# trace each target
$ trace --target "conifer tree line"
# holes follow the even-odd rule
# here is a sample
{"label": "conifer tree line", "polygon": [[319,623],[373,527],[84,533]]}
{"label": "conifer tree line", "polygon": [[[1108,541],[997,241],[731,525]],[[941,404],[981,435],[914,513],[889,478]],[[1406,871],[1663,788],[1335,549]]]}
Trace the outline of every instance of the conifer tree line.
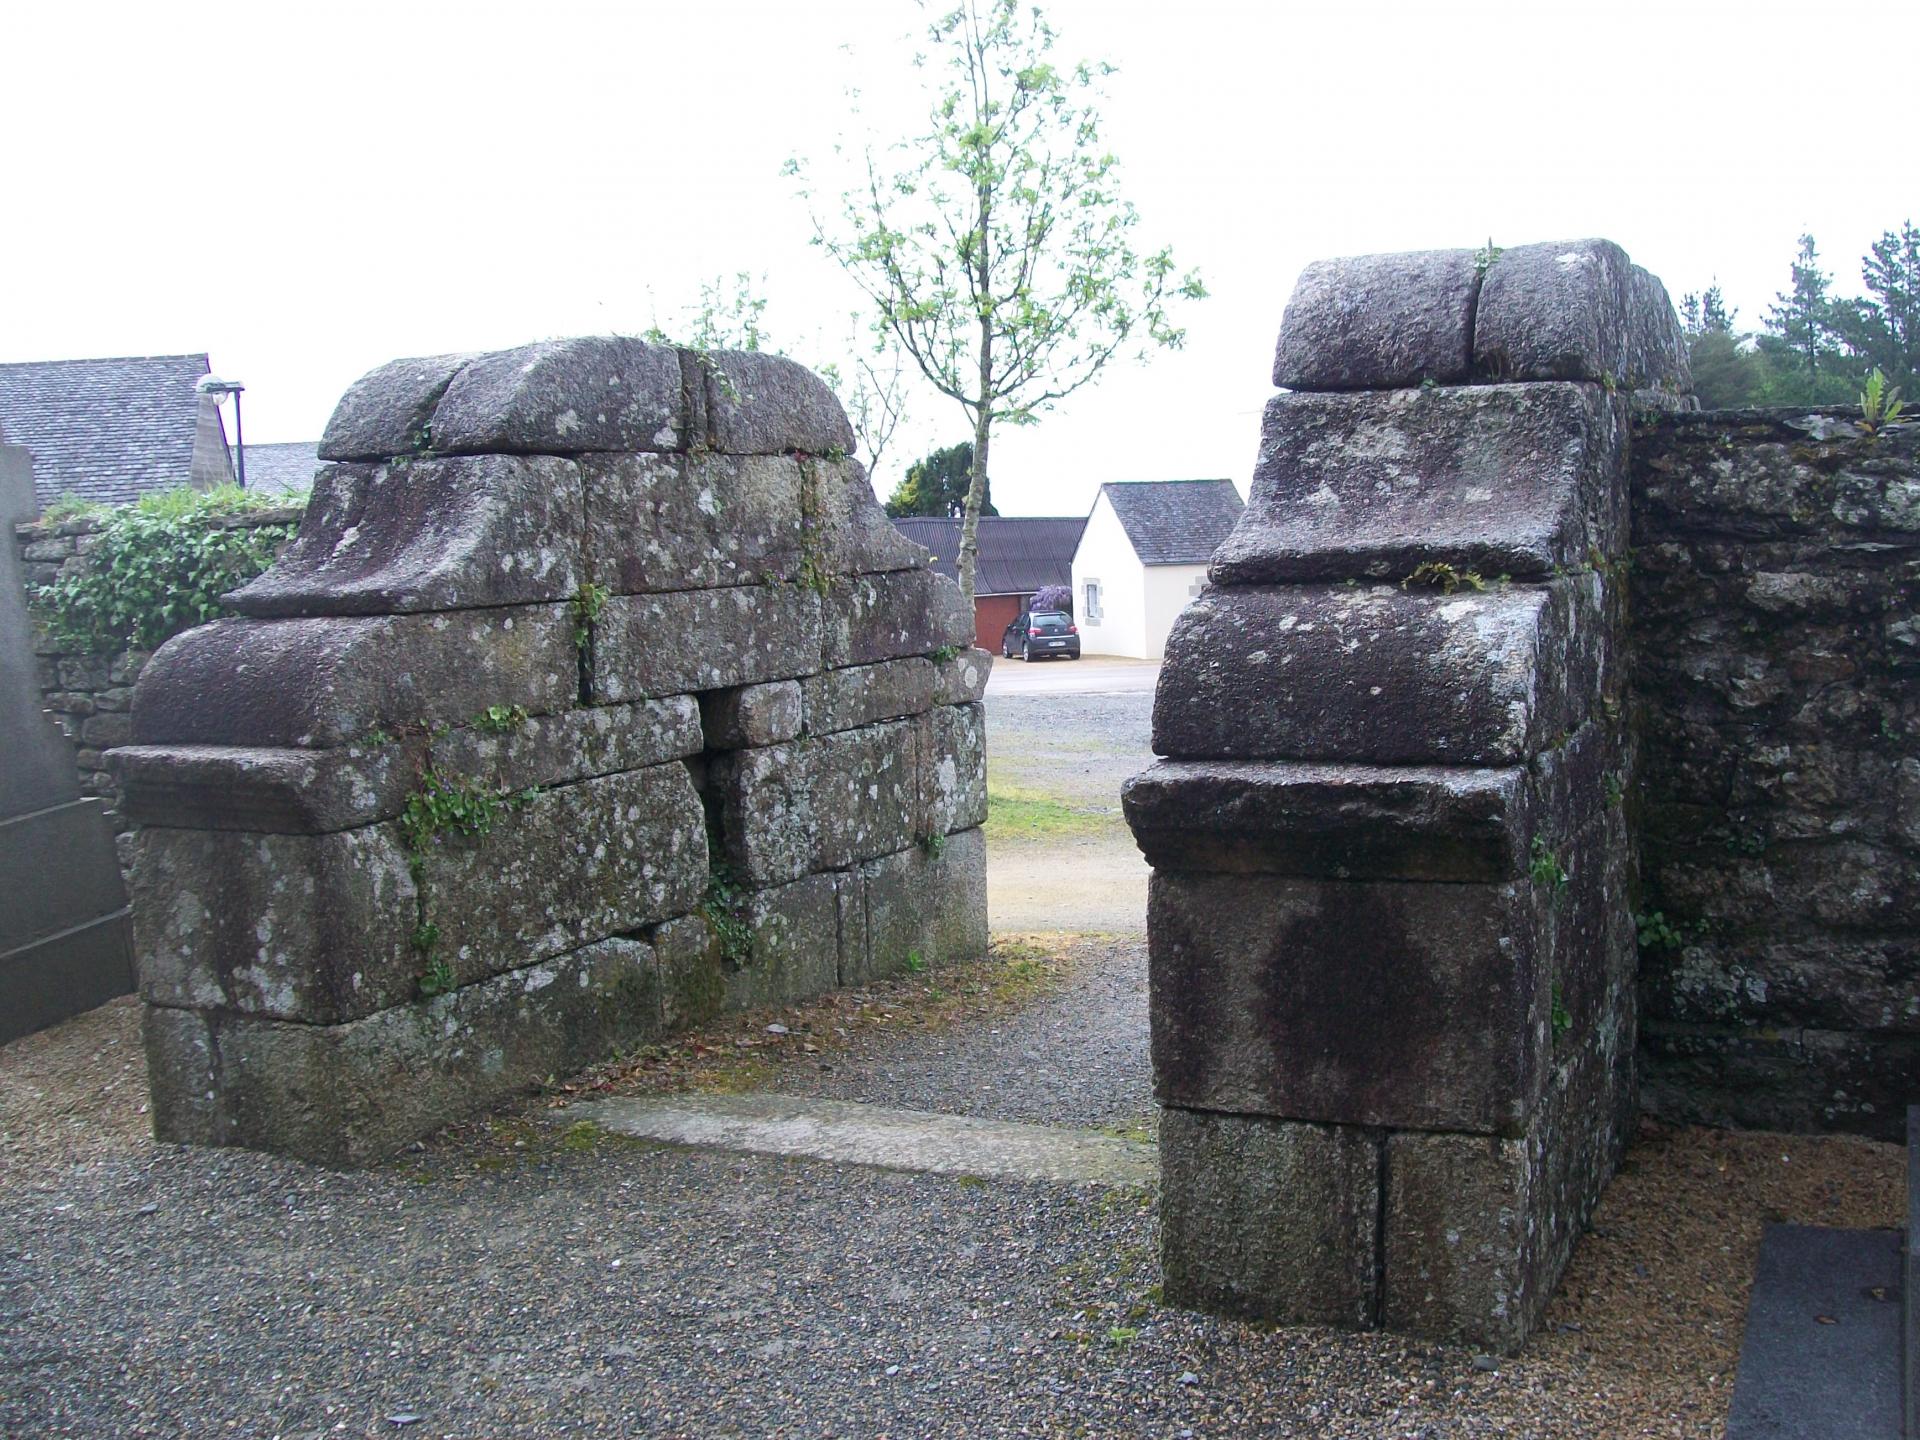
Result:
{"label": "conifer tree line", "polygon": [[1880,370],[1888,388],[1897,387],[1909,400],[1920,395],[1920,232],[1909,219],[1874,242],[1861,264],[1862,293],[1850,298],[1835,295],[1811,234],[1801,235],[1788,286],[1768,308],[1758,332],[1741,331],[1717,284],[1683,296],[1679,312],[1688,335],[1695,391],[1703,408],[1855,403],[1870,373]]}

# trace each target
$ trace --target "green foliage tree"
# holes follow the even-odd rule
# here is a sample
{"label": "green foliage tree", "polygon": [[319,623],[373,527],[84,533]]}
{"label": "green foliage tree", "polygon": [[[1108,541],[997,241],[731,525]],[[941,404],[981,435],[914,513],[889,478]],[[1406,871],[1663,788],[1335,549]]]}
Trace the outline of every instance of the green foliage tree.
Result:
{"label": "green foliage tree", "polygon": [[[815,215],[815,239],[860,286],[874,307],[876,332],[893,336],[935,390],[960,405],[973,426],[973,453],[959,559],[959,585],[971,605],[977,559],[977,524],[985,499],[994,426],[1031,423],[1053,404],[1093,381],[1111,361],[1181,344],[1185,333],[1170,318],[1177,302],[1205,297],[1197,272],[1177,276],[1170,249],[1143,254],[1133,246],[1138,214],[1117,192],[1116,158],[1100,144],[1099,85],[1113,67],[1086,63],[1064,68],[1050,58],[1057,37],[1038,9],[1010,0],[962,0],[928,25],[929,52],[916,58],[932,102],[928,129],[878,156],[866,145],[863,177],[839,197],[843,217],[831,230]],[[788,167],[812,199],[798,161]]]}
{"label": "green foliage tree", "polygon": [[1774,373],[1763,387],[1764,397],[1776,403],[1819,403],[1849,399],[1852,383],[1838,363],[1841,357],[1840,308],[1828,294],[1829,276],[1820,268],[1815,240],[1810,233],[1800,236],[1798,253],[1791,265],[1790,289],[1777,295],[1775,304],[1769,307],[1758,349]]}
{"label": "green foliage tree", "polygon": [[1862,278],[1867,294],[1854,302],[1856,314],[1854,332],[1848,336],[1850,346],[1884,374],[1885,381],[1912,395],[1920,390],[1920,232],[1909,219],[1896,231],[1886,231],[1862,260]]}
{"label": "green foliage tree", "polygon": [[[885,505],[888,514],[895,517],[912,516],[962,517],[965,513],[973,467],[973,446],[969,441],[934,451],[912,465]],[[998,514],[991,501],[989,484],[983,496],[979,514],[989,516]]]}

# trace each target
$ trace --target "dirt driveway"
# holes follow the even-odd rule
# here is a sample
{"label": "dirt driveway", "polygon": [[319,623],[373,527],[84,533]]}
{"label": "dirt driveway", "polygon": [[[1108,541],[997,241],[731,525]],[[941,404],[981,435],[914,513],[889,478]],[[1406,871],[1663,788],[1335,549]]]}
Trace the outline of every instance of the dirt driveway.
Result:
{"label": "dirt driveway", "polygon": [[986,692],[989,805],[987,828],[990,924],[996,932],[1062,931],[1124,933],[1144,931],[1148,869],[1121,818],[1119,793],[1122,783],[1151,764],[1150,719],[1158,663],[1093,657],[1078,662],[1027,663],[998,659]]}

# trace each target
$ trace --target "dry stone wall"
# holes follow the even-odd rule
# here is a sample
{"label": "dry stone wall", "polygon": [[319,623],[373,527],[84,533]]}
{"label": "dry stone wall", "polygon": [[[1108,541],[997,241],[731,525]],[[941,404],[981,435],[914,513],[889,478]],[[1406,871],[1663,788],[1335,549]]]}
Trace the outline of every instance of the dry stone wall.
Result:
{"label": "dry stone wall", "polygon": [[1838,1129],[1902,1140],[1905,1108],[1920,1092],[1920,426],[1864,433],[1854,413],[1738,412],[1670,416],[1639,427],[1633,455],[1635,689],[1646,735],[1641,815],[1645,873],[1641,905],[1643,1102],[1650,1113],[1676,1121],[1795,1130]]}
{"label": "dry stone wall", "polygon": [[139,833],[132,886],[157,1133],[164,1139],[264,1147],[327,1162],[361,1162],[514,1089],[718,1013],[985,952],[983,692],[988,666],[956,591],[875,505],[842,411],[816,376],[777,356],[683,351],[621,339],[578,339],[493,354],[398,361],[368,374],[344,396],[319,447],[324,466],[296,537],[275,567],[229,598],[240,616],[179,635],[152,656],[134,691],[131,744],[109,755]]}
{"label": "dry stone wall", "polygon": [[1623,640],[1629,397],[1676,406],[1688,387],[1681,336],[1662,287],[1608,242],[1512,248],[1495,258],[1465,250],[1323,262],[1303,274],[1285,315],[1268,406],[1249,506],[1212,564],[1213,587],[1182,615],[1170,639],[1154,709],[1154,749],[1167,758],[1126,787],[1126,815],[1150,863],[1151,1027],[1156,1089],[1162,1102],[1163,1274],[1169,1301],[1282,1321],[1386,1327],[1515,1348],[1536,1320],[1625,1141],[1635,1039],[1632,849],[1622,801],[1634,783]]}

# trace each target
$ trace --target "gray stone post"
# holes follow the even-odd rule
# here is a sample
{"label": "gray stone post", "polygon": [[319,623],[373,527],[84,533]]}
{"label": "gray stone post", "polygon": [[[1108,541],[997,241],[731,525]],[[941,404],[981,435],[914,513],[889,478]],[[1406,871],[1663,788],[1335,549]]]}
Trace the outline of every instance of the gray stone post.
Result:
{"label": "gray stone post", "polygon": [[1151,1026],[1162,1130],[1164,1280],[1169,1302],[1271,1320],[1389,1328],[1513,1349],[1536,1320],[1622,1147],[1633,1091],[1635,951],[1628,896],[1632,852],[1619,801],[1631,782],[1622,649],[1629,393],[1675,405],[1688,386],[1680,335],[1663,288],[1607,241],[1517,247],[1492,258],[1467,250],[1354,258],[1310,265],[1287,307],[1267,410],[1248,510],[1213,560],[1212,586],[1175,625],[1156,698],[1153,746],[1165,759],[1126,787],[1126,816],[1151,864]]}

